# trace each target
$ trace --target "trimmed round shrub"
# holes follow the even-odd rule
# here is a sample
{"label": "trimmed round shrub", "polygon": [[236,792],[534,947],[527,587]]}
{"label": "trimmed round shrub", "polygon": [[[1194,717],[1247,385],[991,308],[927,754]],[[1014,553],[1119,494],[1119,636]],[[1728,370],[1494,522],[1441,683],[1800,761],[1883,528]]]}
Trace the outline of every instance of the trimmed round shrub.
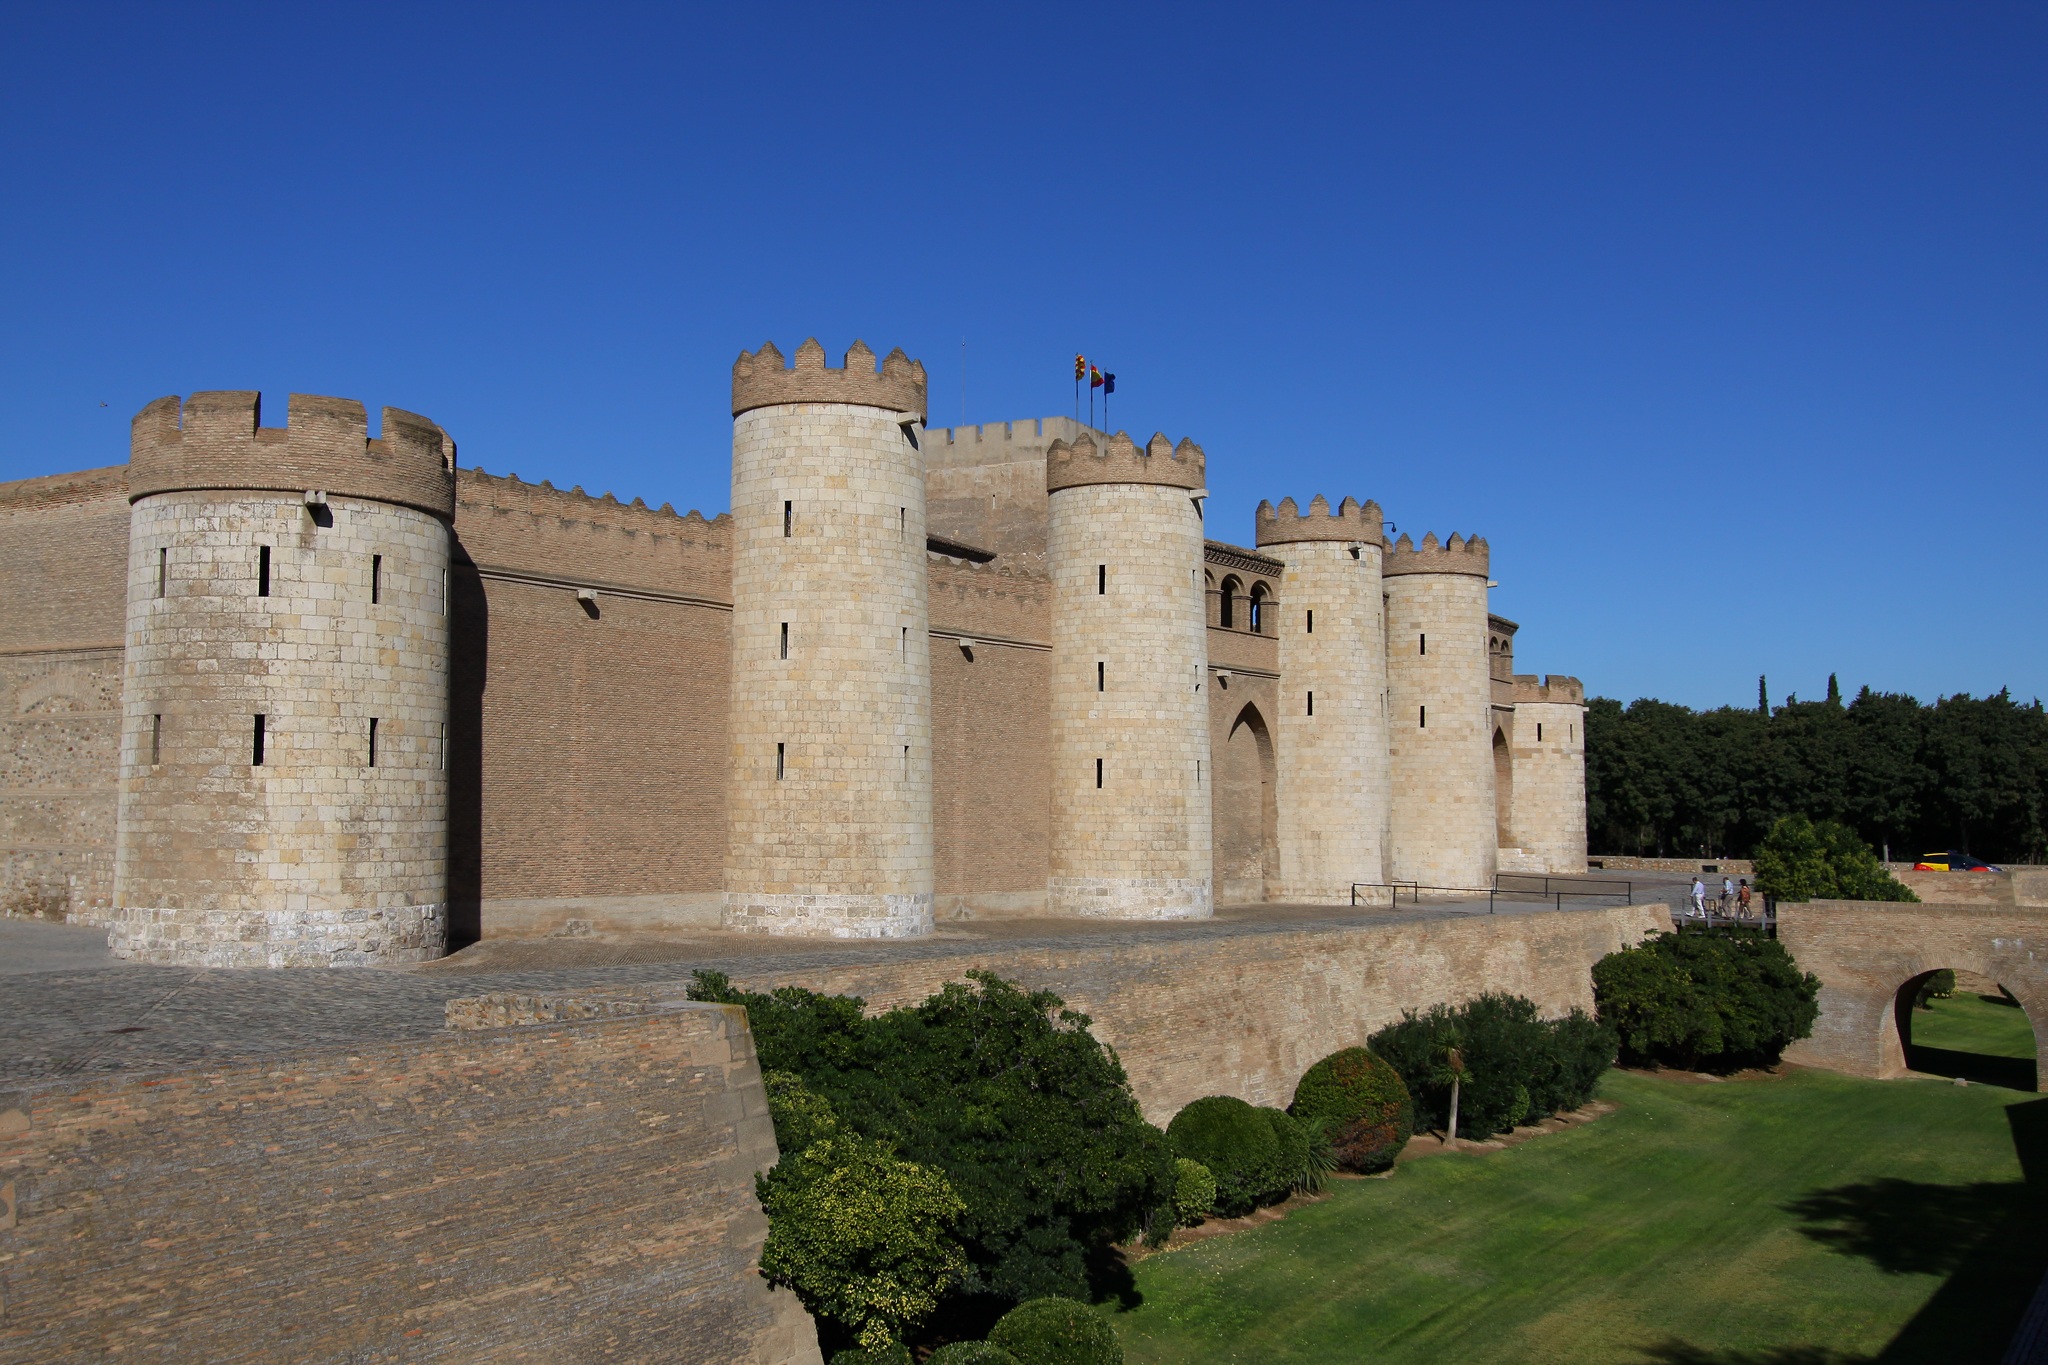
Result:
{"label": "trimmed round shrub", "polygon": [[1311,1144],[1310,1135],[1303,1126],[1281,1109],[1262,1107],[1257,1111],[1265,1117],[1274,1134],[1278,1155],[1278,1166],[1274,1183],[1261,1198],[1261,1203],[1276,1203],[1282,1201],[1297,1188],[1306,1188],[1316,1179],[1310,1161]]}
{"label": "trimmed round shrub", "polygon": [[1333,1145],[1338,1164],[1343,1169],[1364,1174],[1387,1170],[1414,1131],[1414,1106],[1407,1087],[1396,1068],[1364,1047],[1351,1047],[1328,1056],[1309,1069],[1298,1085],[1288,1112],[1301,1122],[1320,1124]]}
{"label": "trimmed round shrub", "polygon": [[1008,1351],[1020,1365],[1122,1365],[1125,1356],[1112,1328],[1086,1304],[1071,1299],[1047,1297],[1025,1302],[1005,1315],[990,1333],[987,1342]]}
{"label": "trimmed round shrub", "polygon": [[1191,1227],[1203,1221],[1214,1207],[1216,1198],[1216,1184],[1213,1174],[1200,1162],[1179,1156],[1175,1161],[1175,1182],[1172,1206],[1176,1226]]}
{"label": "trimmed round shrub", "polygon": [[914,1365],[913,1358],[907,1347],[898,1342],[870,1348],[853,1348],[837,1352],[832,1356],[830,1365]]}
{"label": "trimmed round shrub", "polygon": [[1175,1155],[1199,1162],[1209,1170],[1216,1184],[1214,1213],[1228,1218],[1249,1213],[1284,1177],[1279,1144],[1272,1125],[1258,1109],[1235,1097],[1213,1096],[1194,1101],[1180,1111],[1167,1127],[1167,1138]]}
{"label": "trimmed round shrub", "polygon": [[924,1365],[1021,1365],[1017,1357],[1009,1351],[989,1341],[953,1342],[940,1347],[927,1360]]}

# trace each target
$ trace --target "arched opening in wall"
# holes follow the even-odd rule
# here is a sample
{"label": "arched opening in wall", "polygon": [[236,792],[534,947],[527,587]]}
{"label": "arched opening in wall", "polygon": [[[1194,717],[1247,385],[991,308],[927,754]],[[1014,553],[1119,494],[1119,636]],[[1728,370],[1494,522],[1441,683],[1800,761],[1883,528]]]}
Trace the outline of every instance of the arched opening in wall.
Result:
{"label": "arched opening in wall", "polygon": [[1965,970],[1942,969],[1914,976],[1898,990],[1893,1013],[1908,1070],[1928,1075],[1962,1078],[1972,1082],[2028,1092],[2039,1089],[2036,1026],[2018,998],[1994,979]]}
{"label": "arched opening in wall", "polygon": [[1267,586],[1262,582],[1256,582],[1250,590],[1247,607],[1247,626],[1252,633],[1259,634],[1263,632],[1267,616],[1267,605],[1271,596]]}
{"label": "arched opening in wall", "polygon": [[1511,818],[1513,803],[1513,777],[1511,752],[1503,730],[1497,727],[1493,736],[1492,747],[1496,789],[1496,847],[1508,848],[1515,847]]}
{"label": "arched opening in wall", "polygon": [[1217,625],[1217,612],[1214,606],[1214,600],[1217,596],[1217,587],[1213,572],[1205,571],[1202,578],[1207,623],[1211,626]]}
{"label": "arched opening in wall", "polygon": [[1215,778],[1212,788],[1213,872],[1215,897],[1218,904],[1249,904],[1264,901],[1267,869],[1277,868],[1277,806],[1275,753],[1267,722],[1256,705],[1248,703],[1235,714],[1215,759]]}
{"label": "arched opening in wall", "polygon": [[1219,605],[1219,624],[1226,629],[1235,628],[1236,599],[1242,592],[1242,582],[1234,576],[1226,576],[1221,583]]}

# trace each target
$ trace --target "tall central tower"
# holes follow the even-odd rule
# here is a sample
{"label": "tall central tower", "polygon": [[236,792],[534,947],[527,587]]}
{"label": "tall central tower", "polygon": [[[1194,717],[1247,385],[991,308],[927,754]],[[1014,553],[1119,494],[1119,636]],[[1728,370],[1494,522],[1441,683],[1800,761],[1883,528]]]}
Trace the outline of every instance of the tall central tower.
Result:
{"label": "tall central tower", "polygon": [[791,369],[771,343],[734,366],[732,706],[724,924],[769,933],[853,938],[913,936],[930,932],[933,922],[932,755],[924,459],[919,443],[926,402],[926,371],[897,349],[876,370],[874,353],[857,340],[836,369],[814,338],[798,348]]}
{"label": "tall central tower", "polygon": [[1386,648],[1382,590],[1383,517],[1378,504],[1345,498],[1334,513],[1320,494],[1302,516],[1290,497],[1276,509],[1262,502],[1256,514],[1257,544],[1285,563],[1277,631],[1281,679],[1278,722],[1277,793],[1280,868],[1272,899],[1313,903],[1347,902],[1353,884],[1384,882],[1390,780],[1387,741]]}
{"label": "tall central tower", "polygon": [[1205,683],[1206,639],[1202,518],[1192,494],[1204,488],[1205,456],[1190,439],[1175,447],[1161,434],[1141,449],[1121,432],[1100,449],[1089,436],[1047,448],[1048,562],[1053,584],[1052,774],[1049,909],[1053,914],[1149,919],[1206,918],[1213,913],[1210,741]]}

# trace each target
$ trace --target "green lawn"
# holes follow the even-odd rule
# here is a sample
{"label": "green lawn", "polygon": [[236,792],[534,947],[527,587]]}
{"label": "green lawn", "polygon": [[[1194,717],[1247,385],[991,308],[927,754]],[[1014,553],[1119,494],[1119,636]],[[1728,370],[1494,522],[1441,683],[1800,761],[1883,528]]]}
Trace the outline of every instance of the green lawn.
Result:
{"label": "green lawn", "polygon": [[1810,1070],[1775,1079],[1700,1084],[1615,1072],[1602,1088],[1619,1113],[1500,1152],[1438,1156],[1405,1164],[1389,1179],[1337,1181],[1329,1198],[1271,1225],[1148,1258],[1136,1267],[1137,1306],[1109,1312],[1135,1365],[1148,1362],[1351,1361],[1452,1363],[1654,1361],[1694,1364],[1835,1359],[1995,1361],[2048,1261],[2016,1146],[2048,1180],[2048,1103],[2007,1090],[1923,1080],[1868,1082]]}
{"label": "green lawn", "polygon": [[1948,998],[1929,1000],[1930,1009],[1914,1011],[1912,1031],[1914,1045],[1961,1052],[1971,1052],[2001,1057],[2034,1059],[2035,1043],[2030,1020],[2020,1008],[1962,990]]}

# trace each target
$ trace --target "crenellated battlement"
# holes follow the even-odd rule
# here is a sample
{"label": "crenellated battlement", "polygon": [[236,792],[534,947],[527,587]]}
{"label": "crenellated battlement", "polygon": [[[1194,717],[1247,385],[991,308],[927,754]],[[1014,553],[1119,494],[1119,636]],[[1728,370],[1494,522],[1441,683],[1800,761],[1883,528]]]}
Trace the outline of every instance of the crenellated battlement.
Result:
{"label": "crenellated battlement", "polygon": [[1311,501],[1307,512],[1301,514],[1293,497],[1284,498],[1276,510],[1269,501],[1261,501],[1256,512],[1256,545],[1261,546],[1307,542],[1368,542],[1377,546],[1384,540],[1382,508],[1370,499],[1362,504],[1347,495],[1334,513],[1324,495],[1318,494]]}
{"label": "crenellated battlement", "polygon": [[639,496],[622,503],[610,492],[591,496],[580,486],[565,490],[556,488],[550,481],[527,482],[514,473],[495,475],[476,465],[459,471],[461,503],[466,506],[487,507],[538,514],[544,510],[564,520],[578,523],[630,525],[643,522],[651,532],[672,529],[667,523],[678,521],[708,528],[731,525],[731,513],[722,511],[709,519],[694,507],[686,513],[677,512],[669,502],[652,509]]}
{"label": "crenellated battlement", "polygon": [[1549,703],[1579,705],[1584,704],[1584,688],[1580,679],[1563,675],[1518,675],[1513,675],[1513,702],[1518,703]]}
{"label": "crenellated battlement", "polygon": [[1418,547],[1406,533],[1396,542],[1383,544],[1382,577],[1410,574],[1456,574],[1477,576],[1483,579],[1489,576],[1490,554],[1487,540],[1477,536],[1466,539],[1454,533],[1447,542],[1440,543],[1433,532],[1426,535]]}
{"label": "crenellated battlement", "polygon": [[198,489],[289,492],[322,491],[392,503],[450,518],[454,507],[455,444],[438,425],[425,417],[392,407],[382,408],[382,437],[369,439],[366,409],[358,400],[299,394],[290,395],[286,428],[262,427],[259,394],[253,391],[213,391],[155,399],[133,418],[128,482],[131,501],[153,494]]}
{"label": "crenellated battlement", "polygon": [[864,405],[915,415],[921,422],[926,412],[927,379],[924,367],[897,347],[877,367],[874,352],[858,339],[847,349],[841,367],[828,367],[824,347],[813,337],[797,348],[792,364],[785,366],[783,355],[772,342],[765,342],[758,352],[741,352],[732,369],[732,408],[734,416],[755,408],[792,403],[832,403]]}
{"label": "crenellated battlement", "polygon": [[1206,458],[1201,448],[1186,437],[1176,446],[1158,432],[1141,449],[1126,432],[1118,431],[1100,448],[1086,431],[1073,443],[1055,440],[1046,450],[1046,486],[1048,493],[1071,487],[1110,484],[1146,484],[1195,490],[1205,488]]}

